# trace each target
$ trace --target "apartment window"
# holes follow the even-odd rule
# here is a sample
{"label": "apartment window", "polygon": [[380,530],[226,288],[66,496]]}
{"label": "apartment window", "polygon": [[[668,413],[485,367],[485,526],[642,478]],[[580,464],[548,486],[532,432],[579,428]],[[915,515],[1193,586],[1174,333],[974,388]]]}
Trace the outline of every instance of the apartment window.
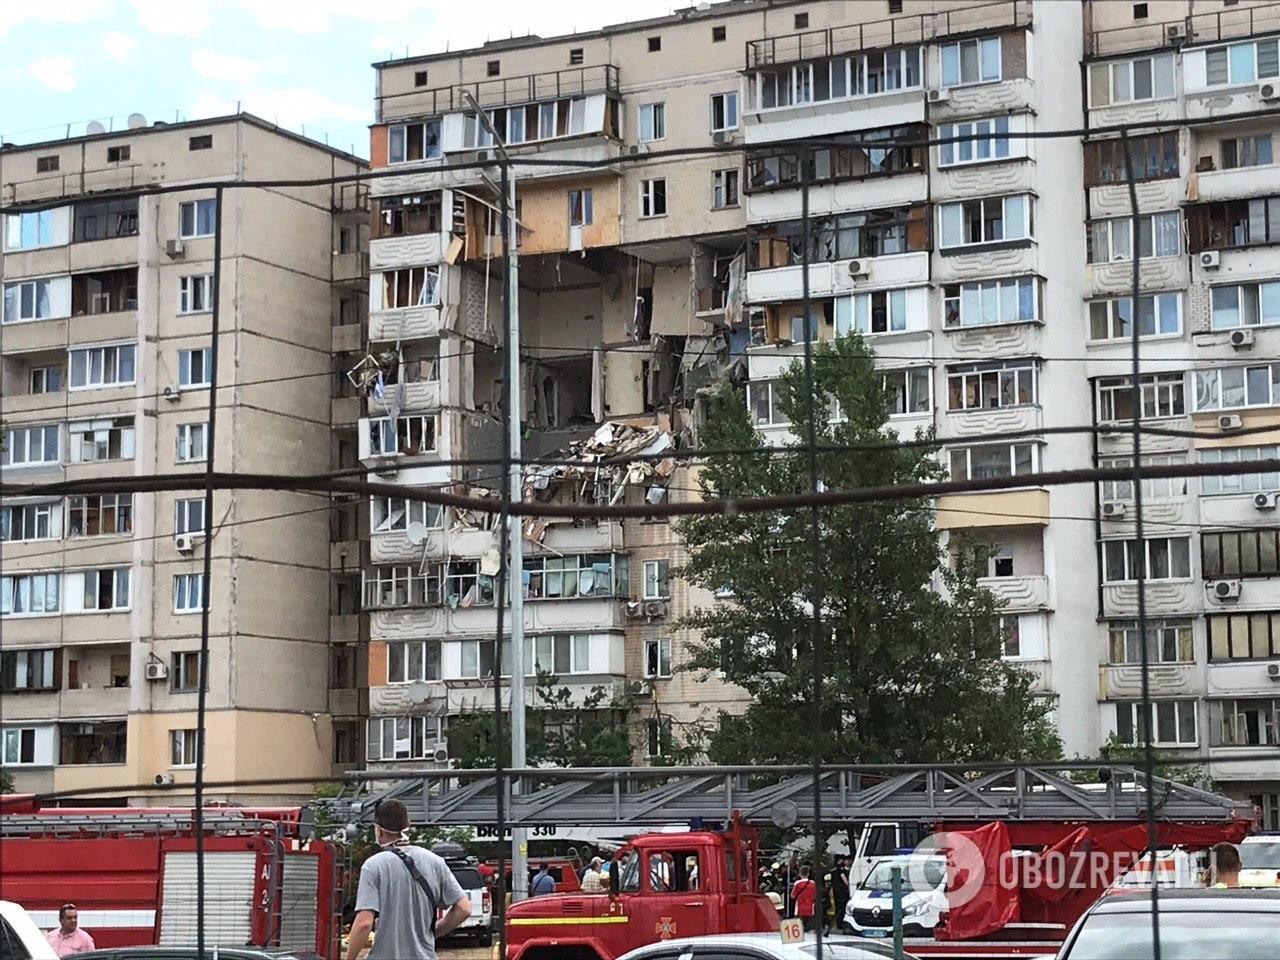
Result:
{"label": "apartment window", "polygon": [[436,451],[437,417],[433,415],[407,415],[393,421],[389,418],[377,418],[368,420],[370,432],[370,454],[375,456],[382,455],[402,454],[408,456],[418,456]]}
{"label": "apartment window", "polygon": [[187,201],[180,204],[180,238],[187,239],[213,236],[216,224],[216,198],[209,198],[193,201]]}
{"label": "apartment window", "polygon": [[392,164],[437,159],[441,156],[441,121],[437,119],[407,123],[393,124],[388,128],[388,162]]}
{"label": "apartment window", "polygon": [[948,451],[951,478],[955,480],[968,480],[1025,475],[1033,473],[1037,470],[1038,452],[1037,445],[1033,443],[1015,443],[1011,444],[987,444],[952,448]]}
{"label": "apartment window", "polygon": [[32,573],[0,576],[0,615],[33,615],[59,612],[60,606],[60,575],[56,573]]}
{"label": "apartment window", "polygon": [[[1196,701],[1192,699],[1178,700],[1160,700],[1150,704],[1151,712],[1147,719],[1153,721],[1151,737],[1154,745],[1164,747],[1194,746],[1198,744]],[[1144,719],[1142,703],[1134,701],[1116,702],[1117,722],[1117,738],[1122,744],[1139,745],[1146,739],[1146,723]]]}
{"label": "apartment window", "polygon": [[60,158],[56,155],[49,155],[45,156],[37,157],[36,164],[36,173],[42,173],[55,172],[59,170],[60,166]]}
{"label": "apartment window", "polygon": [[631,595],[629,584],[629,565],[627,557],[605,553],[551,557],[530,558],[525,565],[529,575],[526,587],[526,598],[531,599],[567,599],[581,597],[621,597]]}
{"label": "apartment window", "polygon": [[667,212],[667,201],[666,182],[665,178],[641,180],[640,189],[641,211],[639,215],[643,218],[651,218],[665,216]]}
{"label": "apartment window", "polygon": [[[1249,494],[1280,491],[1280,473],[1271,472],[1236,475],[1206,475],[1201,478],[1201,492],[1206,495],[1227,494]],[[1280,458],[1280,444],[1222,448],[1207,448],[1199,450],[1199,458],[1202,463],[1213,464],[1239,463]]]}
{"label": "apartment window", "polygon": [[1038,317],[1038,301],[1035,277],[1021,277],[960,284],[952,284],[944,287],[944,323],[946,327],[977,326],[1035,321]]}
{"label": "apartment window", "polygon": [[11,693],[17,692],[54,690],[58,688],[58,679],[55,668],[56,657],[54,649],[36,650],[6,651],[0,654],[0,692]]}
{"label": "apartment window", "polygon": [[1227,286],[1215,286],[1211,288],[1211,325],[1213,329],[1230,329],[1245,326],[1280,324],[1280,280]]}
{"label": "apartment window", "polygon": [[[1181,373],[1142,375],[1140,383],[1141,420],[1184,416],[1186,412],[1184,379]],[[1131,381],[1129,377],[1117,378],[1103,378],[1098,380],[1098,418],[1100,422],[1127,422],[1134,418]]]}
{"label": "apartment window", "polygon": [[[1186,478],[1160,477],[1144,477],[1142,481],[1143,502],[1164,501],[1185,497],[1188,491]],[[1135,499],[1132,479],[1118,479],[1101,481],[1101,499],[1105,501],[1130,502]],[[1182,464],[1186,462],[1186,454],[1144,455],[1141,461],[1144,467]],[[1109,469],[1132,468],[1132,457],[1100,458],[1099,468]]]}
{"label": "apartment window", "polygon": [[427,70],[419,70],[414,72],[414,86],[419,88],[427,86],[429,81]]}
{"label": "apartment window", "polygon": [[55,280],[45,278],[12,282],[4,285],[3,321],[7,323],[51,318],[57,315],[65,316],[67,312],[65,306],[59,309],[55,302],[55,291],[60,289]]}
{"label": "apartment window", "polygon": [[178,424],[176,436],[176,461],[180,463],[187,463],[204,462],[207,457],[207,424],[203,423]]}
{"label": "apartment window", "polygon": [[70,457],[72,463],[102,462],[132,459],[135,454],[135,430],[133,417],[74,422],[68,425],[70,440]]}
{"label": "apartment window", "polygon": [[526,669],[529,676],[544,674],[559,676],[593,673],[591,658],[591,635],[581,635],[557,634],[534,637],[526,640]]}
{"label": "apartment window", "polygon": [[29,376],[29,393],[33,395],[56,393],[62,391],[62,371],[60,366],[43,366],[31,368]]}
{"label": "apartment window", "polygon": [[798,13],[794,15],[794,29],[799,30],[809,29],[809,15],[806,11],[805,13]]}
{"label": "apartment window", "polygon": [[131,149],[129,145],[119,145],[107,147],[107,163],[117,163],[129,160],[131,153]]}
{"label": "apartment window", "polygon": [[[1131,217],[1090,221],[1088,228],[1088,257],[1090,263],[1105,263],[1131,260],[1133,235]],[[1140,216],[1138,233],[1139,253],[1142,258],[1179,256],[1182,252],[1181,221],[1177,211]]]}
{"label": "apartment window", "polygon": [[[6,215],[5,240],[5,250],[27,250],[50,246],[66,242],[66,221],[67,207],[34,212],[10,214]],[[59,225],[61,225],[61,238],[59,238]]]}
{"label": "apartment window", "polygon": [[3,465],[8,466],[23,466],[43,464],[55,464],[60,461],[59,444],[60,428],[57,424],[11,428],[5,434],[5,442],[3,446]]}
{"label": "apartment window", "polygon": [[1089,75],[1090,105],[1096,107],[1174,97],[1174,55],[1169,52],[1135,59],[1092,64]]}
{"label": "apartment window", "polygon": [[[1135,182],[1174,177],[1179,176],[1178,135],[1174,132],[1129,138],[1129,161]],[[1124,141],[1118,138],[1087,143],[1085,147],[1086,186],[1127,182],[1127,171],[1124,153]]]}
{"label": "apartment window", "polygon": [[[1148,662],[1152,664],[1185,663],[1195,662],[1192,625],[1190,620],[1157,620],[1149,621],[1146,642]],[[1142,634],[1136,621],[1113,621],[1108,624],[1110,657],[1109,662],[1114,665],[1133,665],[1142,663]]]}
{"label": "apartment window", "polygon": [[[1129,340],[1133,332],[1132,307],[1132,298],[1124,297],[1114,299],[1091,301],[1089,305],[1090,339],[1094,341]],[[1138,301],[1139,317],[1139,336],[1146,337],[1179,335],[1181,331],[1180,314],[1181,296],[1175,292],[1141,296]]]}
{"label": "apartment window", "polygon": [[[1010,157],[1010,141],[1008,135],[1010,128],[1010,119],[1008,116],[941,125],[938,130],[939,139],[973,137],[979,138],[939,144],[939,166],[944,167],[1004,159]],[[1025,154],[1025,146],[1020,146],[1017,152],[1020,156]]]}
{"label": "apartment window", "polygon": [[670,595],[668,579],[669,571],[669,562],[664,560],[645,561],[643,568],[643,599],[667,599]]}
{"label": "apartment window", "polygon": [[1272,134],[1263,134],[1223,139],[1220,144],[1222,166],[1227,169],[1269,165],[1273,163],[1272,142]]}
{"label": "apartment window", "polygon": [[[138,232],[138,198],[76,203],[74,210],[74,241],[79,242],[135,236]],[[212,200],[204,202],[212,204]]]}
{"label": "apartment window", "polygon": [[1280,61],[1276,39],[1270,39],[1205,49],[1205,74],[1207,87],[1250,83],[1260,79],[1277,77],[1280,73]]}
{"label": "apartment window", "polygon": [[1037,382],[1038,362],[1025,360],[1004,361],[958,365],[948,370],[948,410],[955,410],[993,409],[1037,403]]}
{"label": "apartment window", "polygon": [[929,413],[931,409],[931,391],[930,386],[932,371],[928,366],[885,371],[883,377],[889,416],[911,415]]}
{"label": "apartment window", "polygon": [[441,666],[441,645],[439,641],[411,640],[412,641],[389,642],[387,646],[387,683],[406,683],[418,681],[438,681],[442,679]]}
{"label": "apartment window", "polygon": [[754,381],[747,384],[747,403],[755,426],[771,426],[783,424],[788,422],[780,407],[779,400],[778,381]]}
{"label": "apartment window", "polygon": [[71,390],[91,388],[126,386],[135,383],[135,364],[136,344],[129,343],[108,346],[74,349],[69,352],[70,379],[69,386]]}
{"label": "apartment window", "polygon": [[171,767],[177,768],[190,767],[195,767],[198,761],[198,753],[199,731],[193,728],[187,729],[174,729],[170,730],[171,754]]}
{"label": "apartment window", "polygon": [[73,316],[97,315],[126,310],[136,310],[138,305],[137,269],[125,269],[78,275],[72,279],[71,290],[72,297],[71,312]]}
{"label": "apartment window", "polygon": [[1272,197],[1210,203],[1191,207],[1188,212],[1187,224],[1191,253],[1215,249],[1232,249],[1261,244],[1272,244],[1280,242],[1280,197]]}
{"label": "apartment window", "polygon": [[104,611],[127,610],[130,604],[130,568],[109,568],[84,571],[81,575],[83,580],[83,610],[88,611]]}
{"label": "apartment window", "polygon": [[1280,658],[1280,611],[1251,611],[1239,613],[1206,616],[1209,644],[1209,653],[1211,661],[1250,660],[1262,660]]}
{"label": "apartment window", "polygon": [[440,266],[399,269],[382,273],[382,309],[393,309],[416,306],[438,306],[439,300]]}
{"label": "apartment window", "polygon": [[568,55],[568,62],[571,66],[584,64],[584,48],[570,48]]}
{"label": "apartment window", "polygon": [[712,132],[722,132],[735,130],[739,127],[738,106],[738,92],[729,92],[711,95],[711,102]]}
{"label": "apartment window", "polygon": [[127,534],[132,532],[132,494],[97,494],[84,496],[74,496],[68,499],[68,534],[69,538]]}
{"label": "apartment window", "polygon": [[1277,538],[1280,528],[1257,528],[1256,529],[1201,533],[1202,575],[1206,580],[1228,577],[1274,576],[1280,574],[1280,556],[1277,549]]}
{"label": "apartment window", "polygon": [[724,42],[727,38],[727,29],[724,25],[712,26],[712,43]]}
{"label": "apartment window", "polygon": [[670,678],[672,674],[672,641],[668,638],[645,640],[645,670],[644,677],[649,678]]}
{"label": "apartment window", "polygon": [[944,87],[950,87],[1001,80],[1001,37],[987,37],[943,45],[941,49],[942,83]]}
{"label": "apartment window", "polygon": [[179,282],[179,295],[177,313],[186,314],[208,312],[212,310],[213,274],[180,277]]}
{"label": "apartment window", "polygon": [[941,205],[941,248],[949,248],[1026,239],[1032,237],[1032,219],[1030,197],[1018,195],[965,201]]}
{"label": "apartment window", "polygon": [[33,727],[17,728],[10,727],[0,731],[3,736],[2,744],[3,750],[0,759],[5,766],[33,765],[35,761],[37,729]]}
{"label": "apartment window", "polygon": [[865,335],[907,331],[909,323],[907,290],[885,290],[872,292],[838,300],[836,306],[836,330],[838,335],[847,334],[850,328]]}
{"label": "apartment window", "polygon": [[443,525],[444,510],[440,505],[405,499],[382,497],[373,497],[371,503],[371,533],[381,533],[407,530],[410,524],[421,524],[428,529],[441,529]]}
{"label": "apartment window", "polygon": [[1110,540],[1102,542],[1103,556],[1103,583],[1124,583],[1136,581],[1140,569],[1144,572],[1145,578],[1151,581],[1189,579],[1191,575],[1189,537],[1157,537],[1144,540]]}
{"label": "apartment window", "polygon": [[652,36],[647,38],[647,49],[649,53],[661,51],[661,36]]}
{"label": "apartment window", "polygon": [[189,138],[189,151],[195,151],[211,149],[213,145],[213,138],[211,134],[193,136]]}
{"label": "apartment window", "polygon": [[1195,408],[1196,412],[1271,406],[1280,404],[1280,362],[1247,366],[1193,370],[1195,386]]}
{"label": "apartment window", "polygon": [[1144,2],[1132,4],[1133,20],[1143,20],[1147,19],[1149,15],[1148,10],[1148,4]]}
{"label": "apartment window", "polygon": [[1254,698],[1222,701],[1220,705],[1221,717],[1221,729],[1218,746],[1280,746],[1280,698]]}
{"label": "apartment window", "polygon": [[[670,756],[674,747],[673,741],[672,722],[671,717],[657,717],[647,720],[647,735],[648,755],[651,760]],[[805,16],[807,21],[807,15],[796,15]]]}
{"label": "apartment window", "polygon": [[175,504],[175,522],[174,531],[176,535],[204,533],[206,529],[205,524],[205,500],[201,497],[178,499]]}
{"label": "apartment window", "polygon": [[502,676],[510,676],[510,645],[504,645],[502,652],[502,663],[498,665],[494,654],[495,644],[493,640],[466,640],[459,644],[461,657],[460,662],[460,676],[465,679],[480,679],[491,678],[497,668]]}
{"label": "apartment window", "polygon": [[569,222],[571,227],[580,227],[592,225],[593,221],[593,190],[573,190],[569,192]]}
{"label": "apartment window", "polygon": [[740,172],[737,168],[714,171],[713,176],[713,209],[724,209],[739,206],[739,198]]}
{"label": "apartment window", "polygon": [[639,142],[647,142],[664,139],[666,135],[665,110],[665,103],[652,103],[639,106]]}
{"label": "apartment window", "polygon": [[9,504],[0,505],[0,541],[13,542],[60,539],[62,530],[61,504],[57,500],[43,503]]}
{"label": "apartment window", "polygon": [[444,742],[443,718],[420,716],[408,717],[371,717],[368,722],[368,736],[366,746],[366,759],[370,761],[387,761],[432,758],[437,745]]}
{"label": "apartment window", "polygon": [[200,650],[174,652],[171,657],[170,670],[170,688],[172,692],[178,693],[199,691],[200,683]]}
{"label": "apartment window", "polygon": [[123,720],[113,721],[74,722],[61,724],[58,756],[60,765],[113,764],[122,764],[126,762],[127,737],[127,723]]}
{"label": "apartment window", "polygon": [[179,366],[179,386],[183,388],[198,388],[210,386],[211,366],[211,350],[207,347],[194,349],[181,349],[178,354]]}
{"label": "apartment window", "polygon": [[489,60],[486,64],[486,75],[489,77],[496,77],[500,75],[501,66],[500,65],[500,60]]}
{"label": "apartment window", "polygon": [[382,566],[365,571],[363,588],[364,592],[364,605],[366,609],[387,609],[433,605],[441,603],[442,568],[435,563],[420,569],[412,565]]}
{"label": "apartment window", "polygon": [[193,573],[174,575],[173,582],[173,609],[175,613],[190,613],[202,611],[203,603],[203,574]]}
{"label": "apartment window", "polygon": [[903,0],[888,0],[888,11],[889,15],[901,14],[903,9]]}

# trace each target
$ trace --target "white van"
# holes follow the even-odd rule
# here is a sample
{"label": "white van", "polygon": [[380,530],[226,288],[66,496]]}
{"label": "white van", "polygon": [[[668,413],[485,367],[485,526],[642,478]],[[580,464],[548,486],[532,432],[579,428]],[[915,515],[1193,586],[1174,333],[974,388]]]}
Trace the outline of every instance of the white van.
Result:
{"label": "white van", "polygon": [[1239,879],[1241,887],[1273,887],[1280,888],[1280,833],[1262,833],[1247,837],[1238,845],[1242,866]]}
{"label": "white van", "polygon": [[0,956],[7,960],[57,960],[57,956],[46,935],[36,925],[21,906],[13,902],[0,900]]}
{"label": "white van", "polygon": [[875,863],[865,878],[852,889],[843,922],[845,931],[867,937],[891,937],[893,933],[893,916],[892,871],[895,866],[902,870],[902,907],[904,936],[931,936],[938,925],[946,908],[947,861],[944,855],[907,855],[884,858]]}

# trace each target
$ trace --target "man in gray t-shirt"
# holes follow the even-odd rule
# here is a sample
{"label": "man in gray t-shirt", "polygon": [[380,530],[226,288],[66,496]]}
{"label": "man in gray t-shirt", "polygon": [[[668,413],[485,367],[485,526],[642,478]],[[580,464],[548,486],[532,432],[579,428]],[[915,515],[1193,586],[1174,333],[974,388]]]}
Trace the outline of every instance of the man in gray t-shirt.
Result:
{"label": "man in gray t-shirt", "polygon": [[[470,917],[471,903],[442,858],[423,848],[408,845],[402,838],[409,825],[408,811],[400,801],[390,800],[380,804],[375,813],[375,829],[378,843],[383,849],[366,860],[361,870],[356,901],[357,914],[351,928],[346,960],[357,960],[377,919],[376,942],[368,955],[368,960],[436,960],[435,939],[446,936]],[[410,868],[398,854],[409,858],[420,877],[430,889],[430,900]],[[444,912],[432,929],[432,898],[436,908]]]}

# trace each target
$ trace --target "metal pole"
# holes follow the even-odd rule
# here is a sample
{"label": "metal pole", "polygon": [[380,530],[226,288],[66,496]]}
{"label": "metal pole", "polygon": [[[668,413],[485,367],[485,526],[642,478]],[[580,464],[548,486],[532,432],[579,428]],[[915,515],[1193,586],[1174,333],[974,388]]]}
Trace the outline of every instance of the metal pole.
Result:
{"label": "metal pole", "polygon": [[893,934],[893,957],[897,960],[904,960],[905,954],[904,949],[902,868],[894,865],[890,870],[891,882]]}

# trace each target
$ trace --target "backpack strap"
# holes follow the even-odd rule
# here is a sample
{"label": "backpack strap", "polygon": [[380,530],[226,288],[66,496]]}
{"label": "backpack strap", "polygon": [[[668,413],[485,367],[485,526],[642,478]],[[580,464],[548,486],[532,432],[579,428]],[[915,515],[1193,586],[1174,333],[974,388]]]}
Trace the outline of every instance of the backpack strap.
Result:
{"label": "backpack strap", "polygon": [[430,931],[434,935],[436,927],[438,908],[438,901],[428,882],[423,876],[413,861],[404,851],[393,846],[385,848],[395,855],[405,865],[414,881],[427,897],[430,908]]}

